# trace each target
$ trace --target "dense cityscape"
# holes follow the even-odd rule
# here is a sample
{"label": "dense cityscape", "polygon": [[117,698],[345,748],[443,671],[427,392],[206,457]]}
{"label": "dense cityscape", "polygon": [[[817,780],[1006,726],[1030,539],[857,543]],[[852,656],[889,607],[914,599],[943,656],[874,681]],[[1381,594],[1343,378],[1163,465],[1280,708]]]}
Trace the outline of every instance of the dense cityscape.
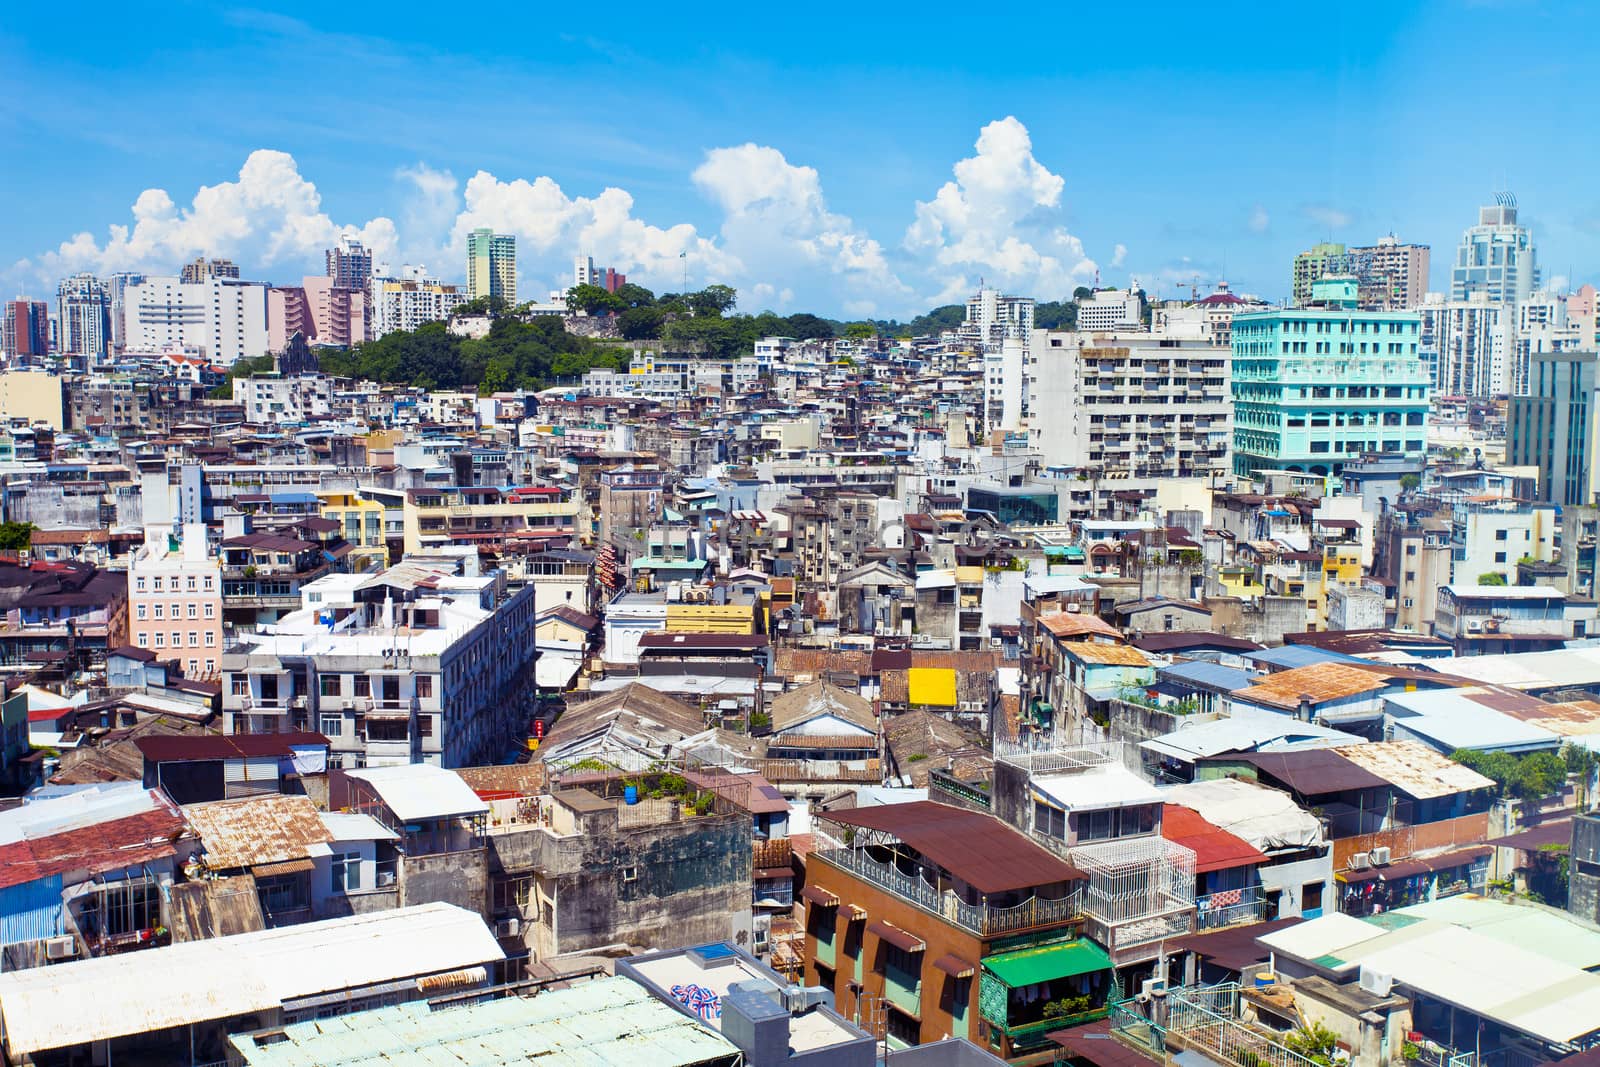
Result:
{"label": "dense cityscape", "polygon": [[[1520,34],[1546,34],[1547,11],[1504,13],[1499,97],[1421,108],[1446,46],[1425,4],[1399,46],[1414,83],[1386,65],[1387,12],[1353,40],[1345,12],[1315,49],[1152,15],[1139,75],[1061,50],[1061,72],[1022,83],[863,10],[850,38],[769,45],[812,66],[782,70],[734,24],[720,53],[595,9],[596,37],[468,21],[521,53],[456,62],[453,24],[344,34],[265,11],[80,21],[77,45],[100,66],[34,62],[38,29],[0,28],[12,208],[0,254],[0,1067],[792,1067],[1600,1067],[1600,278],[1584,264],[1600,227],[1550,171],[1585,172],[1582,143],[1558,168],[1512,143],[1554,121],[1576,143],[1585,119],[1535,95],[1572,68],[1528,64]],[[1482,138],[1512,104],[1527,118],[1484,167],[1461,152],[1418,194],[1407,179],[1470,112]],[[957,129],[972,149],[897,217],[879,203],[905,193]],[[1117,52],[1088,10],[1070,16],[1073,49]],[[1164,156],[1169,112],[1216,139]],[[776,100],[773,141],[753,139],[755,102]],[[101,231],[84,222],[113,201],[133,213]],[[683,175],[711,214],[682,209]],[[396,206],[375,191],[395,160]]]}

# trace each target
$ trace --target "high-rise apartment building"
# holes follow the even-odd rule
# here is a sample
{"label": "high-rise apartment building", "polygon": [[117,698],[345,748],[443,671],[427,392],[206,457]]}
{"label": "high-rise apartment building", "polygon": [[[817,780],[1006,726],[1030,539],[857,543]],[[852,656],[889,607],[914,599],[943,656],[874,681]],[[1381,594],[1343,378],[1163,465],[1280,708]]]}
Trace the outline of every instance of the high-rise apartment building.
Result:
{"label": "high-rise apartment building", "polygon": [[1431,260],[1429,245],[1399,242],[1395,235],[1390,234],[1380,238],[1376,245],[1350,248],[1347,255],[1350,271],[1358,278],[1358,301],[1361,306],[1403,310],[1415,308],[1422,302],[1427,291]]}
{"label": "high-rise apartment building", "polygon": [[372,315],[372,337],[380,337],[395,331],[413,331],[425,323],[446,320],[453,309],[468,299],[466,293],[459,286],[443,284],[427,277],[424,267],[405,266],[399,278],[379,278],[374,283]]}
{"label": "high-rise apartment building", "polygon": [[340,238],[338,246],[325,250],[326,274],[335,288],[356,289],[370,294],[373,271],[373,260],[371,252],[351,236],[346,235]]}
{"label": "high-rise apartment building", "polygon": [[517,302],[515,235],[495,234],[492,229],[480,228],[468,234],[467,291],[469,301],[485,297],[497,297],[510,306]]}
{"label": "high-rise apartment building", "polygon": [[226,259],[217,259],[207,260],[203,255],[181,268],[180,279],[184,283],[197,284],[212,278],[226,278],[237,279],[241,277],[239,266]]}
{"label": "high-rise apartment building", "polygon": [[261,356],[269,351],[267,307],[268,286],[264,283],[216,277],[190,284],[171,276],[150,278],[126,289],[125,328],[127,349],[134,352],[196,351],[217,364],[228,365],[240,359]]}
{"label": "high-rise apartment building", "polygon": [[1496,204],[1480,207],[1478,224],[1465,230],[1452,269],[1450,295],[1451,301],[1463,301],[1481,293],[1492,303],[1515,306],[1538,289],[1540,280],[1535,248],[1529,229],[1519,224],[1517,202],[1511,193],[1496,194]]}
{"label": "high-rise apartment building", "polygon": [[1365,453],[1395,454],[1418,459],[1425,457],[1430,381],[1418,351],[1419,317],[1413,313],[1358,309],[1355,278],[1326,278],[1313,284],[1310,303],[1303,307],[1237,315],[1232,324],[1233,467],[1236,474],[1250,477],[1255,471],[1280,469],[1337,476],[1346,461]]}
{"label": "high-rise apartment building", "polygon": [[1340,275],[1351,273],[1349,254],[1345,244],[1324,241],[1295,256],[1292,275],[1292,301],[1297,307],[1311,301],[1313,284],[1326,275]]}
{"label": "high-rise apartment building", "polygon": [[92,274],[80,273],[62,280],[58,287],[58,317],[60,333],[60,351],[66,355],[81,357],[92,362],[104,361],[111,348],[110,295],[107,286]]}
{"label": "high-rise apartment building", "polygon": [[369,313],[366,296],[360,288],[340,287],[332,276],[306,276],[299,287],[272,287],[267,296],[268,344],[271,351],[282,353],[293,335],[298,332],[308,345],[347,348],[368,338]]}
{"label": "high-rise apartment building", "polygon": [[1526,381],[1526,366],[1519,367],[1516,361],[1514,308],[1493,303],[1483,293],[1466,300],[1444,300],[1440,294],[1431,294],[1417,310],[1419,318],[1419,346],[1425,362],[1432,366],[1435,390],[1442,396],[1488,397],[1521,391]]}
{"label": "high-rise apartment building", "polygon": [[626,276],[609,267],[598,268],[591,257],[579,256],[574,258],[574,286],[591,285],[603,288],[609,292],[614,292],[626,283]]}
{"label": "high-rise apartment building", "polygon": [[956,331],[962,338],[976,347],[984,357],[985,377],[985,425],[990,430],[1019,430],[1027,417],[1029,350],[1033,333],[1035,302],[1032,298],[1007,296],[996,290],[984,288],[967,301],[965,322]]}
{"label": "high-rise apartment building", "polygon": [[134,272],[119,272],[111,275],[108,283],[112,338],[112,352],[119,355],[126,349],[126,292],[129,286],[141,284],[145,279],[145,274]]}
{"label": "high-rise apartment building", "polygon": [[1600,465],[1595,462],[1600,442],[1600,380],[1597,376],[1597,357],[1594,351],[1573,350],[1561,352],[1538,352],[1530,356],[1528,394],[1511,397],[1507,431],[1507,459],[1510,464],[1538,467],[1538,496],[1542,502],[1571,506],[1593,506],[1600,486]]}
{"label": "high-rise apartment building", "polygon": [[1207,340],[1152,332],[1036,331],[1030,348],[1037,360],[1030,381],[1030,410],[1040,414],[1031,424],[1031,439],[1045,466],[1073,468],[1112,478],[1204,477],[1227,474],[1231,423],[1229,348]]}
{"label": "high-rise apartment building", "polygon": [[4,303],[3,343],[5,355],[12,360],[44,358],[49,352],[49,310],[46,302],[18,299]]}
{"label": "high-rise apartment building", "polygon": [[1076,326],[1079,331],[1086,332],[1138,330],[1141,326],[1144,306],[1143,294],[1134,288],[1124,290],[1108,289],[1095,291],[1089,298],[1078,303]]}

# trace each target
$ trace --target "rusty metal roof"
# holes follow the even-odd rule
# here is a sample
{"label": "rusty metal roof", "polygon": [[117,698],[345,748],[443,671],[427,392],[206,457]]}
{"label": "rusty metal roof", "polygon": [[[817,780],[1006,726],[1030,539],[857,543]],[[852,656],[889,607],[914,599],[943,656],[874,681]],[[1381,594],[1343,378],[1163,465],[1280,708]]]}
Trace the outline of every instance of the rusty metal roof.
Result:
{"label": "rusty metal roof", "polygon": [[838,824],[876,830],[892,836],[983,893],[995,893],[1087,878],[1082,872],[993,816],[929,801],[832,811],[816,816]]}
{"label": "rusty metal roof", "polygon": [[1406,740],[1370,743],[1343,747],[1335,750],[1341,756],[1385,780],[1416,800],[1430,799],[1494,787],[1494,781],[1468,767],[1453,761],[1422,742]]}
{"label": "rusty metal roof", "polygon": [[1252,685],[1236,691],[1235,695],[1250,702],[1286,708],[1296,708],[1302,696],[1308,697],[1313,704],[1350,697],[1383,689],[1391,683],[1383,674],[1365,668],[1337,662],[1324,662],[1271,674]]}
{"label": "rusty metal roof", "polygon": [[272,795],[191,805],[184,810],[187,819],[202,841],[207,865],[215,871],[275,864],[324,854],[333,838],[320,818],[312,801],[305,795]]}

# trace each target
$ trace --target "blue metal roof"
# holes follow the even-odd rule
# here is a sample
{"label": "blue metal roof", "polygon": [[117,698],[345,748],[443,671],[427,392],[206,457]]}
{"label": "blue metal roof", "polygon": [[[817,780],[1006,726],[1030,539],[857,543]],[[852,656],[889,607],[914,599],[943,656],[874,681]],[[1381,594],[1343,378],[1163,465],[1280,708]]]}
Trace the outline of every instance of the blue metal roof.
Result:
{"label": "blue metal roof", "polygon": [[1206,661],[1186,661],[1162,668],[1157,672],[1161,680],[1215,692],[1229,692],[1250,685],[1256,676],[1247,671]]}
{"label": "blue metal roof", "polygon": [[1366,663],[1371,661],[1313,646],[1303,645],[1288,645],[1280,647],[1247,653],[1245,658],[1262,666],[1283,669],[1292,669],[1326,662],[1349,662]]}

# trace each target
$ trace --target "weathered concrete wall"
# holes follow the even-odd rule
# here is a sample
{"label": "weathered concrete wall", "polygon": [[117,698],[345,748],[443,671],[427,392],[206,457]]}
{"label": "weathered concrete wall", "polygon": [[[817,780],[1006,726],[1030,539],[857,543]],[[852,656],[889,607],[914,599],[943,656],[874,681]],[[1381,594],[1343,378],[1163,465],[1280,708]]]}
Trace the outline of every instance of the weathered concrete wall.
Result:
{"label": "weathered concrete wall", "polygon": [[729,938],[734,914],[749,912],[751,887],[751,825],[747,816],[737,813],[618,831],[611,835],[588,839],[581,870],[557,878],[557,903],[553,944],[560,953],[624,942],[646,948],[661,948]]}
{"label": "weathered concrete wall", "polygon": [[1600,921],[1600,818],[1583,816],[1573,820],[1574,837],[1570,853],[1570,870],[1568,911],[1590,921]]}
{"label": "weathered concrete wall", "polygon": [[406,856],[401,862],[398,907],[438,901],[454,904],[487,917],[489,900],[487,851],[481,849],[422,856]]}

